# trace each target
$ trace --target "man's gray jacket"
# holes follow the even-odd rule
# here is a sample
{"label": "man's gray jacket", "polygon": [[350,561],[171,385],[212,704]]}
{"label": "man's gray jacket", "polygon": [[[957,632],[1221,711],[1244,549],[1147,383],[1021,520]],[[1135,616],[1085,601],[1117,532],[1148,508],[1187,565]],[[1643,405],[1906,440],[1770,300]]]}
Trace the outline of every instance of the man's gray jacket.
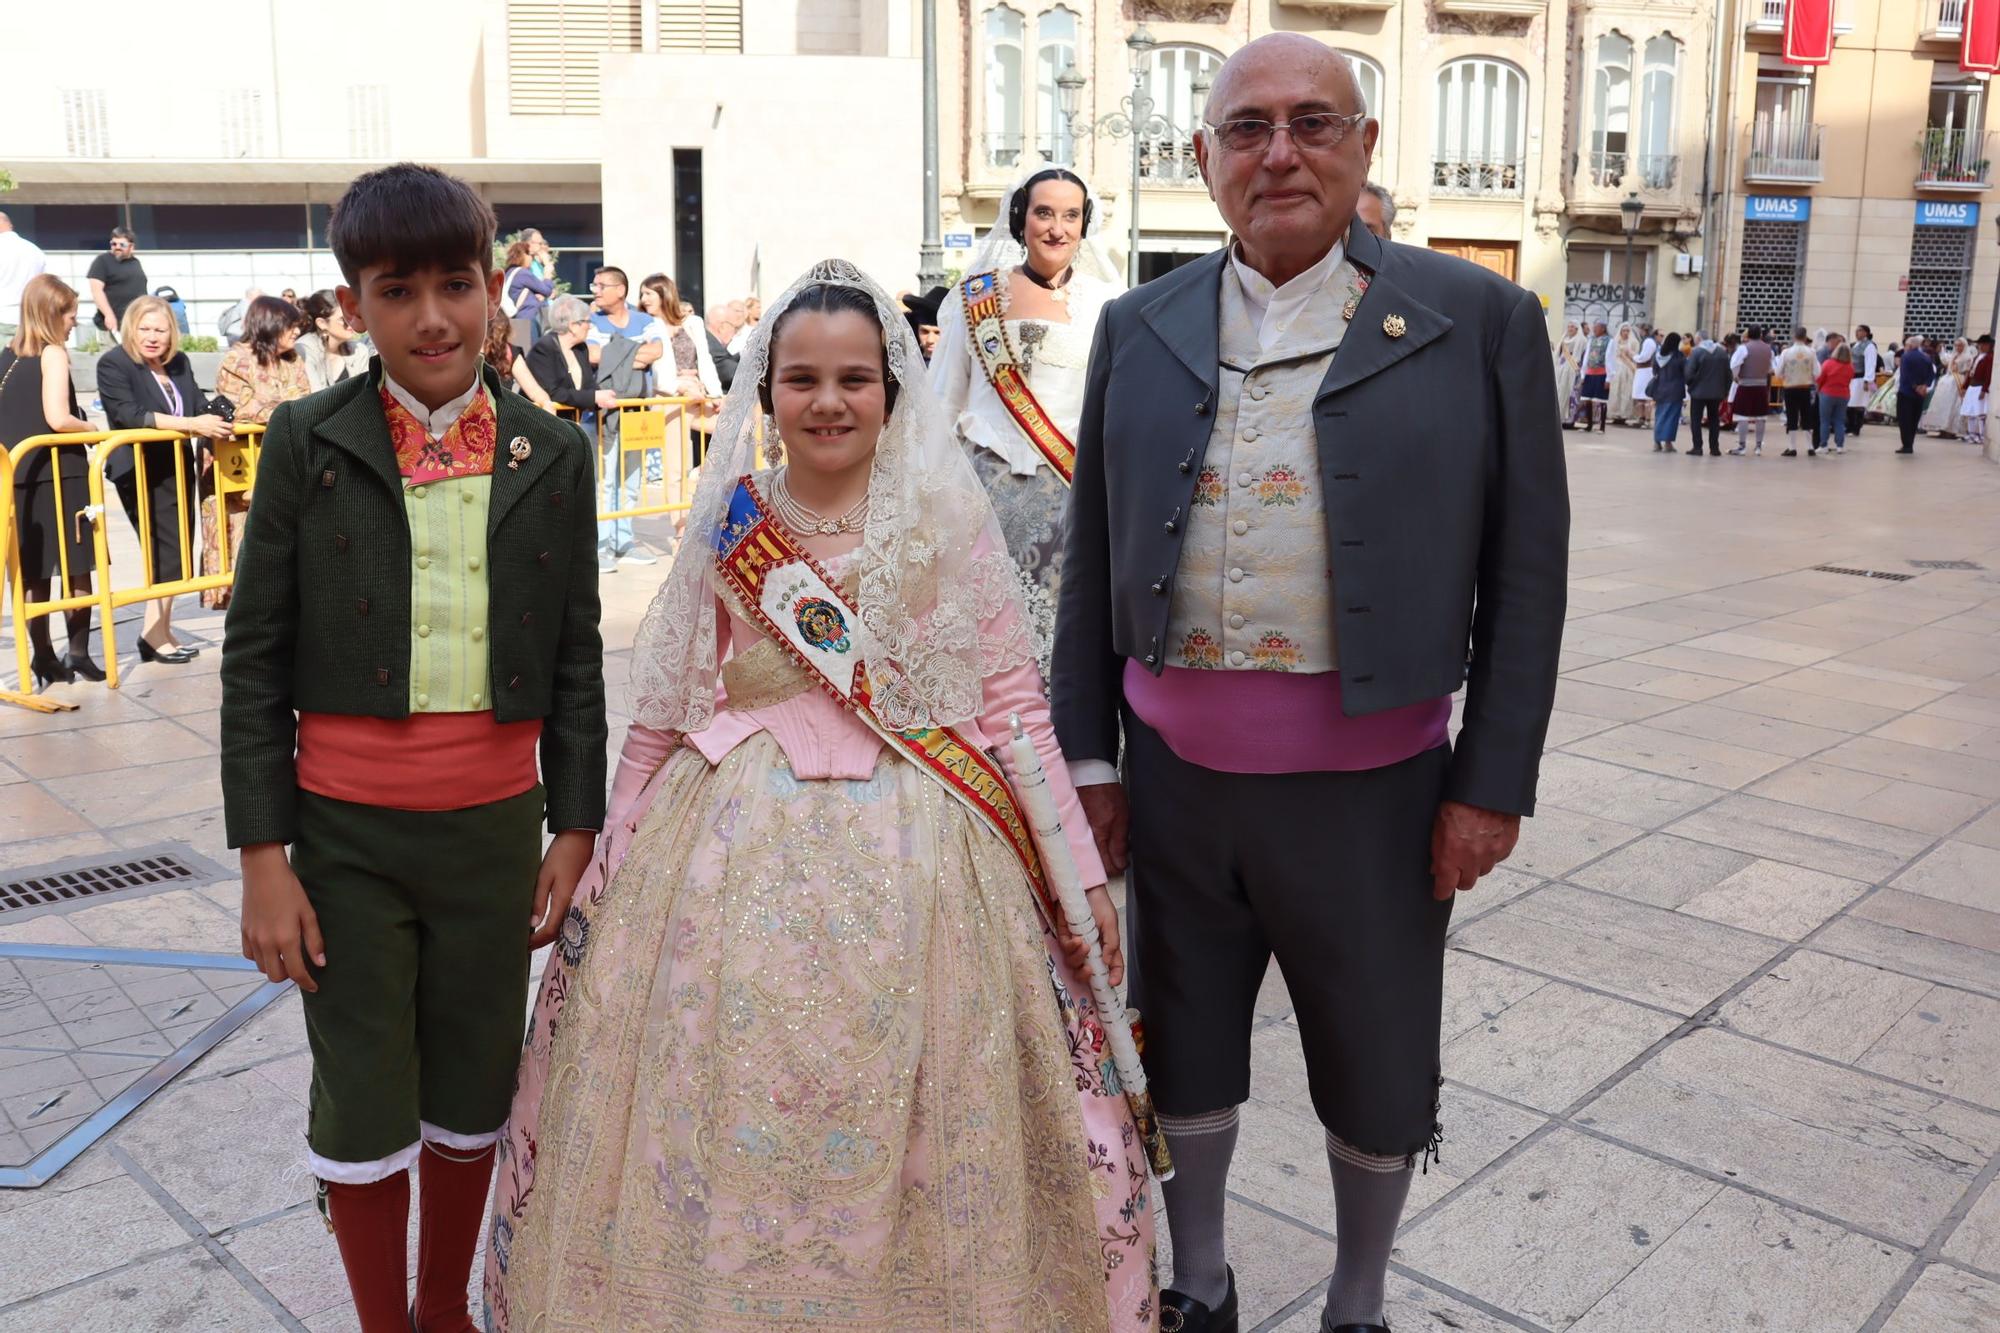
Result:
{"label": "man's gray jacket", "polygon": [[[1535,296],[1481,267],[1424,249],[1382,242],[1356,222],[1345,239],[1350,258],[1374,275],[1312,406],[1335,583],[1331,606],[1339,646],[1344,712],[1355,717],[1468,690],[1446,796],[1494,811],[1532,814],[1539,763],[1555,692],[1566,602],[1569,513],[1563,446],[1544,311]],[[1218,390],[1218,309],[1224,249],[1122,296],[1104,309],[1095,336],[1079,433],[1051,677],[1054,723],[1067,758],[1117,761],[1126,659],[1159,673],[1188,511],[1209,439]]]}

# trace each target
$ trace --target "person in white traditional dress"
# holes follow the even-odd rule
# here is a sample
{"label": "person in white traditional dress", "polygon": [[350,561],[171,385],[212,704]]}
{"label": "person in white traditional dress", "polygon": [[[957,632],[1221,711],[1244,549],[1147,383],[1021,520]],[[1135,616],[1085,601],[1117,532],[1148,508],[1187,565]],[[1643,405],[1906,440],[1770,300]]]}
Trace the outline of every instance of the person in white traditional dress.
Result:
{"label": "person in white traditional dress", "polygon": [[1103,211],[1080,178],[1064,168],[1045,167],[1029,174],[1011,189],[961,281],[948,294],[940,317],[941,341],[931,360],[931,382],[992,501],[1011,554],[1018,566],[1039,663],[1046,674],[1059,585],[1075,434],[1081,411],[1092,339],[1102,307],[1125,289],[1119,273],[1093,235]]}
{"label": "person in white traditional dress", "polygon": [[1558,406],[1566,426],[1573,420],[1575,409],[1574,396],[1580,374],[1581,360],[1586,341],[1577,321],[1567,322],[1564,336],[1554,349]]}
{"label": "person in white traditional dress", "polygon": [[1621,424],[1627,424],[1636,419],[1637,408],[1634,401],[1634,384],[1639,346],[1633,326],[1629,323],[1622,323],[1617,327],[1609,370],[1609,416]]}

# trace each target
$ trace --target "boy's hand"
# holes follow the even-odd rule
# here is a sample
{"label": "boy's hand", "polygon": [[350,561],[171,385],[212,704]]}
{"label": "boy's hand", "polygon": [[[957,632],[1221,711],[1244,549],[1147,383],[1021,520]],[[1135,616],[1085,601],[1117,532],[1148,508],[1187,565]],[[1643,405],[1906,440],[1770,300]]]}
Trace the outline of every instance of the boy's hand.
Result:
{"label": "boy's hand", "polygon": [[323,942],[316,916],[281,844],[272,842],[242,849],[243,893],[241,917],[242,955],[256,963],[270,982],[281,982],[289,978],[305,991],[316,992],[318,986],[306,966],[308,958],[315,967],[326,967]]}
{"label": "boy's hand", "polygon": [[556,835],[546,853],[537,878],[535,902],[531,917],[531,948],[539,948],[554,941],[569,907],[577,885],[591,858],[597,834],[589,830],[566,830]]}
{"label": "boy's hand", "polygon": [[[1112,986],[1123,984],[1124,967],[1117,911],[1105,886],[1100,885],[1087,890],[1087,897],[1100,939],[1100,949]],[[1069,964],[1078,977],[1088,984],[1087,969],[1088,943],[1065,927],[1058,930],[1058,941]]]}

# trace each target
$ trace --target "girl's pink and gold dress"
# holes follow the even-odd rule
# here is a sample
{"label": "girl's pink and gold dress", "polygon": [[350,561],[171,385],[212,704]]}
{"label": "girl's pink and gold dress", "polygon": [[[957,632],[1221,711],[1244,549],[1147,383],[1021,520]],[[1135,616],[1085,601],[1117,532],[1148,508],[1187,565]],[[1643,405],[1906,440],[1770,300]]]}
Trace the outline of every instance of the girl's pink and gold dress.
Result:
{"label": "girl's pink and gold dress", "polygon": [[[623,748],[600,859],[577,893],[533,1012],[513,1114],[502,1146],[486,1274],[487,1326],[496,1333],[553,1330],[1045,1330],[1052,1333],[1152,1330],[1157,1318],[1153,1229],[1144,1155],[1088,996],[1040,924],[1026,876],[998,836],[829,698],[772,641],[718,604],[726,660],[713,724],[684,742],[634,725]],[[1019,712],[1044,759],[1086,884],[1102,880],[1101,866],[1057,751],[1035,668],[1025,665],[986,680],[984,716],[965,727],[991,745]]]}

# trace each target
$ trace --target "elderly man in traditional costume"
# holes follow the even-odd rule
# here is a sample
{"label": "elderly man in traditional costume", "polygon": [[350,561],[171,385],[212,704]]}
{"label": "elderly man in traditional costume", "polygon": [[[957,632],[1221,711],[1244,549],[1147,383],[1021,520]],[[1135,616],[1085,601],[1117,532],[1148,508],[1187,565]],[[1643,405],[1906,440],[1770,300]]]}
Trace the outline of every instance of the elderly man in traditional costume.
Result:
{"label": "elderly man in traditional costume", "polygon": [[[1237,1298],[1224,1251],[1224,1188],[1249,1079],[1254,999],[1274,952],[1290,990],[1332,1171],[1340,1247],[1322,1327],[1347,1333],[1385,1329],[1385,1270],[1415,1164],[1439,1145],[1439,1031],[1444,939],[1454,897],[1507,857],[1531,808],[1556,682],[1565,600],[1569,504],[1545,318],[1535,296],[1470,263],[1377,239],[1354,216],[1377,133],[1344,57],[1302,34],[1272,34],[1243,47],[1218,72],[1196,147],[1204,177],[1235,239],[1230,246],[1112,302],[1099,323],[1082,414],[1053,669],[1057,732],[1109,865],[1129,872],[1135,1003],[1148,1020],[1146,1063],[1178,1169],[1164,1195],[1173,1244],[1173,1282],[1161,1299],[1166,1333],[1237,1333]],[[1447,739],[1452,696],[1468,689],[1456,747]]]}

